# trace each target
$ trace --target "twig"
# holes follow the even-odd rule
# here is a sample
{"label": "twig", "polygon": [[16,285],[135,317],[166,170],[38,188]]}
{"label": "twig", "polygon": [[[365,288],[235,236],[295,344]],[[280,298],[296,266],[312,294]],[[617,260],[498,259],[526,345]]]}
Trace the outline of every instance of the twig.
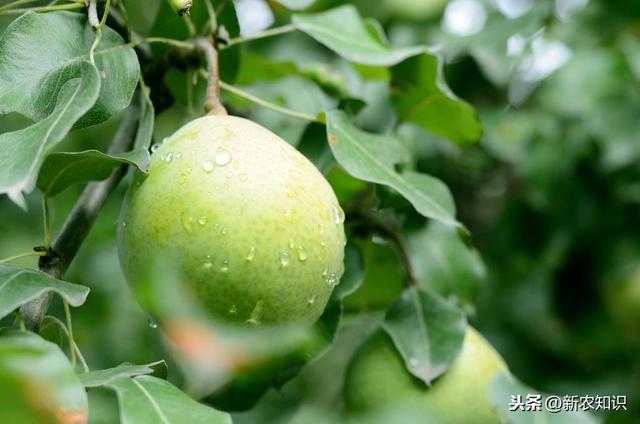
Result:
{"label": "twig", "polygon": [[25,13],[29,11],[38,12],[51,12],[55,11],[77,9],[86,7],[81,3],[70,3],[66,4],[57,5],[36,7],[28,8],[12,9],[0,10],[0,15],[13,14],[20,14]]}
{"label": "twig", "polygon": [[68,334],[70,355],[70,360],[72,368],[75,369],[76,363],[76,359],[75,342],[73,334],[73,328],[71,314],[69,305],[67,301],[63,299],[63,303],[66,321],[66,325]]}
{"label": "twig", "polygon": [[236,87],[226,83],[223,81],[219,82],[221,88],[235,95],[246,99],[254,103],[277,112],[296,118],[312,122],[322,123],[322,121],[316,117],[312,115],[301,112],[298,112],[278,105],[258,97]]}
{"label": "twig", "polygon": [[207,64],[208,81],[207,92],[204,105],[204,108],[207,113],[211,115],[226,115],[227,111],[221,103],[219,94],[220,90],[218,55],[213,37],[209,37],[207,38],[197,38],[196,43],[197,47],[204,53]]}
{"label": "twig", "polygon": [[381,215],[371,210],[360,208],[356,208],[350,214],[350,222],[354,225],[365,227],[378,231],[382,235],[394,244],[399,258],[406,275],[407,283],[410,287],[420,287],[420,281],[416,274],[413,266],[408,248],[399,228],[390,222]]}
{"label": "twig", "polygon": [[291,24],[277,27],[260,32],[244,36],[242,36],[230,39],[226,44],[220,47],[221,50],[232,46],[238,44],[254,40],[270,37],[294,31],[297,29],[295,25]]}
{"label": "twig", "polygon": [[[108,197],[124,176],[126,172],[126,164],[115,169],[106,180],[87,184],[63,226],[61,231],[47,255],[40,258],[39,269],[56,278],[62,278],[86,237]],[[139,102],[134,99],[121,124],[108,151],[109,154],[121,153],[130,149],[134,141],[140,115]],[[27,328],[31,330],[37,330],[48,309],[53,297],[53,293],[46,293],[22,306],[20,310]]]}

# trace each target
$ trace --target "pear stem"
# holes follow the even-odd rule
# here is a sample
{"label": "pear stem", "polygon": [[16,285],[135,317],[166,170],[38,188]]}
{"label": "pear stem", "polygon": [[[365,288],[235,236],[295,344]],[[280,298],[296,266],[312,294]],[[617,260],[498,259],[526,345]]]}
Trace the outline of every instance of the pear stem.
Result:
{"label": "pear stem", "polygon": [[215,46],[215,40],[213,36],[205,38],[200,38],[196,39],[196,45],[204,54],[207,64],[208,83],[207,92],[204,104],[205,111],[210,115],[226,115],[227,111],[220,101],[220,88],[219,67],[218,52]]}

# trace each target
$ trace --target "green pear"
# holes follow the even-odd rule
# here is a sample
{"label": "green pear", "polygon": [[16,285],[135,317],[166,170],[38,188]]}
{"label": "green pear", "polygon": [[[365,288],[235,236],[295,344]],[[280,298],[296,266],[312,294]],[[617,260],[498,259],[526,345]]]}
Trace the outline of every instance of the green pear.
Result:
{"label": "green pear", "polygon": [[385,408],[402,403],[424,408],[426,416],[438,417],[438,423],[479,424],[499,423],[500,419],[492,407],[489,399],[491,382],[498,372],[508,373],[508,369],[501,357],[485,339],[474,328],[468,327],[461,352],[449,369],[441,376],[432,382],[430,387],[411,375],[406,369],[404,362],[387,333],[382,330],[377,331],[365,341],[354,357],[348,369],[344,391],[347,410],[352,413],[359,413]]}
{"label": "green pear", "polygon": [[172,255],[179,265],[184,285],[213,316],[229,321],[272,324],[288,322],[313,323],[322,314],[333,288],[339,281],[344,269],[344,214],[331,187],[314,165],[295,149],[272,132],[249,120],[231,116],[208,116],[190,122],[169,138],[153,153],[148,174],[138,174],[125,200],[118,229],[118,248],[122,268],[131,285],[135,286],[148,272],[148,266],[162,255]]}

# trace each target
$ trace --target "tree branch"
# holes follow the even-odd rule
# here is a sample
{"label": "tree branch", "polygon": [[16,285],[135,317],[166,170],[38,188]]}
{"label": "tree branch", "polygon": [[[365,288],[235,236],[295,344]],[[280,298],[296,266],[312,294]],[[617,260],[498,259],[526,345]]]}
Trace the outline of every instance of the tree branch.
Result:
{"label": "tree branch", "polygon": [[220,100],[220,89],[219,72],[218,53],[215,46],[215,42],[212,36],[207,38],[198,38],[196,41],[196,46],[204,53],[207,64],[208,78],[207,94],[205,99],[204,108],[207,113],[211,115],[226,115],[227,112]]}
{"label": "tree branch", "polygon": [[[87,184],[63,226],[62,230],[47,254],[40,258],[39,265],[40,270],[56,278],[62,278],[87,236],[99,213],[109,196],[114,190],[126,173],[127,165],[122,165],[114,170],[106,180]],[[136,95],[127,111],[108,151],[110,155],[130,150],[134,141],[141,111]],[[37,331],[43,318],[46,314],[53,297],[53,293],[46,293],[27,303],[19,309],[27,328],[33,331]]]}

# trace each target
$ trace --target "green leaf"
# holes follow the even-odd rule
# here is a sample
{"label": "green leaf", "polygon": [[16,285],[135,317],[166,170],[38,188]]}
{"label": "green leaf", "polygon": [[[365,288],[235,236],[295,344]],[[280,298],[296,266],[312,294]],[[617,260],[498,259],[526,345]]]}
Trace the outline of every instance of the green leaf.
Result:
{"label": "green leaf", "polygon": [[399,174],[395,169],[395,165],[409,160],[409,152],[396,138],[367,133],[356,128],[349,120],[344,112],[337,110],[327,112],[327,133],[330,146],[335,157],[339,164],[354,177],[367,181],[392,187],[409,200],[419,213],[448,225],[463,227],[455,218],[455,207],[449,190],[442,182],[430,176],[412,171],[405,171]]}
{"label": "green leaf", "polygon": [[302,10],[306,9],[312,5],[317,1],[315,0],[274,0],[282,5],[291,10]]}
{"label": "green leaf", "polygon": [[[0,113],[18,112],[37,122],[51,115],[60,92],[68,80],[78,77],[78,66],[89,60],[89,51],[96,37],[88,24],[85,14],[66,12],[39,14],[28,12],[11,23],[0,39]],[[100,94],[92,109],[77,123],[75,127],[83,127],[103,122],[129,105],[139,74],[139,64],[134,50],[125,44],[120,36],[114,31],[105,27],[102,31],[102,39],[95,53],[96,66],[101,77]]]}
{"label": "green leaf", "polygon": [[414,288],[407,288],[400,297],[388,310],[384,320],[383,327],[391,337],[404,360],[408,371],[428,385],[436,378],[445,372],[460,353],[464,339],[466,327],[466,319],[463,312],[434,293]]}
{"label": "green leaf", "polygon": [[14,202],[26,209],[22,193],[33,191],[38,171],[47,152],[64,138],[71,129],[73,125],[95,102],[98,96],[100,83],[97,69],[88,62],[78,62],[65,68],[68,72],[72,72],[72,66],[74,74],[80,77],[67,80],[56,96],[52,97],[55,107],[48,117],[26,128],[13,132],[0,134],[0,193],[7,193]]}
{"label": "green leaf", "polygon": [[141,172],[147,172],[150,159],[148,150],[141,148],[136,150],[115,155],[109,155],[96,150],[90,150],[79,152],[58,152],[50,154],[42,165],[37,181],[37,187],[48,197],[56,195],[73,184],[104,179],[108,177],[113,169],[122,164],[130,164],[136,166]]}
{"label": "green leaf", "polygon": [[147,150],[150,148],[152,140],[155,121],[155,111],[149,95],[149,89],[145,87],[141,87],[140,106],[141,110],[140,119],[134,143],[134,147],[137,149],[142,149]]}
{"label": "green leaf", "polygon": [[293,15],[292,20],[296,27],[344,58],[353,62],[368,65],[390,66],[398,63],[410,57],[426,51],[424,46],[416,46],[400,48],[392,48],[388,46],[377,32],[373,31],[373,26],[362,19],[354,5],[344,5],[318,14]]}
{"label": "green leaf", "polygon": [[[88,415],[88,400],[84,389],[66,357],[56,345],[43,339],[32,332],[0,330],[0,376],[6,379],[10,379],[15,387],[0,386],[0,411],[8,408],[16,408],[16,404],[6,404],[7,392],[16,390],[23,407],[30,408],[33,414],[40,414],[41,422],[86,422]],[[0,418],[6,413],[0,412]],[[9,395],[15,397],[15,392]]]}
{"label": "green leaf", "polygon": [[109,369],[93,371],[88,373],[80,374],[80,380],[85,387],[96,387],[108,385],[115,380],[123,377],[128,378],[144,375],[154,375],[159,378],[166,377],[167,373],[167,365],[165,360],[159,361],[143,365],[139,365],[124,363]]}
{"label": "green leaf", "polygon": [[[549,412],[545,407],[545,401],[548,396],[525,385],[511,376],[506,374],[500,373],[494,379],[492,384],[490,398],[491,402],[498,413],[507,424],[594,424],[600,422],[592,415],[583,411],[567,411]],[[510,411],[510,403],[514,397],[520,396],[520,399],[526,402],[528,395],[541,395],[540,401],[542,402],[540,411]]]}
{"label": "green leaf", "polygon": [[360,287],[364,279],[365,274],[364,265],[364,260],[360,249],[353,243],[349,242],[345,248],[345,270],[338,286],[336,286],[332,294],[333,297],[341,300],[353,293]]}
{"label": "green leaf", "polygon": [[447,297],[454,296],[462,305],[472,307],[480,286],[486,275],[486,271],[483,261],[477,251],[467,245],[453,228],[442,225],[436,222],[431,222],[428,226],[410,236],[408,240],[412,263],[421,282],[425,287]]}
{"label": "green leaf", "polygon": [[174,386],[166,381],[155,377],[143,375],[132,378],[120,378],[107,383],[117,394],[119,403],[121,422],[126,423],[170,424],[175,423],[211,424],[232,422],[230,415],[198,403]]}
{"label": "green leaf", "polygon": [[85,301],[89,291],[88,287],[70,283],[56,279],[41,271],[4,264],[0,264],[0,318],[7,315],[25,303],[46,292],[55,292],[68,302],[71,305],[75,307],[82,305]]}
{"label": "green leaf", "polygon": [[447,86],[442,75],[442,62],[438,56],[425,53],[409,59],[392,68],[392,102],[401,120],[413,123],[435,134],[449,139],[458,144],[464,145],[477,141],[482,135],[482,129],[475,111],[472,106],[455,96]]}

